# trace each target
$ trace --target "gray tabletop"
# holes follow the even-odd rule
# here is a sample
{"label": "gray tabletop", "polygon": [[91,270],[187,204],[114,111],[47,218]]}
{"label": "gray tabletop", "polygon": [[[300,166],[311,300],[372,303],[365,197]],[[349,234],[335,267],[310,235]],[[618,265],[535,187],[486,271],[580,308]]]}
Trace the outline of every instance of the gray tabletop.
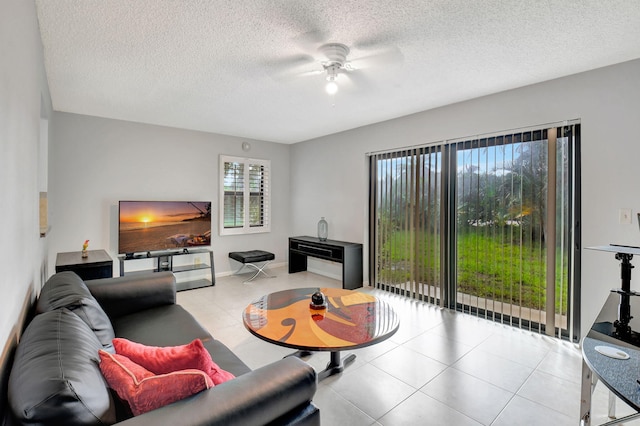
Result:
{"label": "gray tabletop", "polygon": [[[582,344],[582,349],[584,360],[592,371],[608,388],[625,402],[638,411],[640,411],[640,386],[636,380],[640,378],[640,351],[626,346],[622,346],[589,337],[584,337]],[[600,353],[595,349],[598,346],[607,346],[616,348],[625,352],[631,357],[627,359],[618,359],[607,356]]]}

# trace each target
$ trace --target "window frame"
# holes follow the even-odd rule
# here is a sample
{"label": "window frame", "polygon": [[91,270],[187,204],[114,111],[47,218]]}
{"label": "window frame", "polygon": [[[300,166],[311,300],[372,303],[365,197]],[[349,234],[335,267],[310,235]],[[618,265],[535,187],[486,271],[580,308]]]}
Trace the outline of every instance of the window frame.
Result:
{"label": "window frame", "polygon": [[[271,210],[270,206],[271,202],[270,192],[271,180],[271,161],[269,160],[223,155],[220,155],[219,159],[220,181],[219,188],[220,192],[219,203],[219,236],[251,234],[270,232],[270,226],[271,220],[270,216]],[[225,184],[225,163],[238,163],[243,164],[243,181],[247,183],[242,189],[243,197],[243,219],[242,226],[232,227],[225,227],[225,201],[226,197]],[[257,165],[263,168],[264,172],[261,195],[263,198],[261,220],[262,218],[262,225],[251,225],[250,216],[251,212],[250,205],[251,196],[256,194],[251,192],[250,177],[250,166]]]}

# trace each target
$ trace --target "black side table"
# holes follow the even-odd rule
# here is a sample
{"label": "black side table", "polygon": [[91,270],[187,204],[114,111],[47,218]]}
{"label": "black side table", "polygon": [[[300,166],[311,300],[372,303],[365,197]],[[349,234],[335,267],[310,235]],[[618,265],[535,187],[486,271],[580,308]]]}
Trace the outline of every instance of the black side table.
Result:
{"label": "black side table", "polygon": [[83,280],[87,280],[103,278],[111,278],[113,275],[113,260],[105,250],[89,250],[87,258],[82,258],[82,251],[72,252],[65,252],[57,254],[55,267],[56,273],[64,271],[72,271],[77,273]]}

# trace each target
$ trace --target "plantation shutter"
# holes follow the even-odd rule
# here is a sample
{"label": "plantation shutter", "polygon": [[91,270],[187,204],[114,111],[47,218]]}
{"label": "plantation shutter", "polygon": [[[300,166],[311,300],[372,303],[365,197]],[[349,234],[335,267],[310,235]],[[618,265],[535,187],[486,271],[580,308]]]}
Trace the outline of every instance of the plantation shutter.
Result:
{"label": "plantation shutter", "polygon": [[269,177],[268,168],[261,164],[249,164],[250,211],[249,218],[249,225],[252,227],[261,227],[266,225],[269,217],[268,210],[268,202],[269,196],[268,189]]}
{"label": "plantation shutter", "polygon": [[234,162],[224,162],[224,175],[223,188],[224,198],[223,211],[224,215],[223,219],[225,228],[242,228],[244,223],[244,163]]}
{"label": "plantation shutter", "polygon": [[269,232],[270,228],[270,160],[264,160],[225,156],[220,156],[221,188],[223,195],[220,199],[220,209],[223,213],[220,217],[220,235],[228,235],[261,232]]}

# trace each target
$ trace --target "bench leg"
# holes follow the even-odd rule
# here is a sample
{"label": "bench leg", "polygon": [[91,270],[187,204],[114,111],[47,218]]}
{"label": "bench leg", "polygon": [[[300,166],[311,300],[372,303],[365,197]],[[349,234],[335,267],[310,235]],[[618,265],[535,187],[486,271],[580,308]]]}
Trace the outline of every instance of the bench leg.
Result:
{"label": "bench leg", "polygon": [[266,277],[271,278],[275,278],[275,276],[271,275],[268,274],[265,270],[265,268],[272,262],[270,261],[266,261],[260,266],[257,265],[253,263],[243,263],[236,273],[237,274],[245,267],[253,268],[255,270],[255,274],[250,278],[244,281],[243,283],[247,283],[254,280],[260,273],[264,274]]}

